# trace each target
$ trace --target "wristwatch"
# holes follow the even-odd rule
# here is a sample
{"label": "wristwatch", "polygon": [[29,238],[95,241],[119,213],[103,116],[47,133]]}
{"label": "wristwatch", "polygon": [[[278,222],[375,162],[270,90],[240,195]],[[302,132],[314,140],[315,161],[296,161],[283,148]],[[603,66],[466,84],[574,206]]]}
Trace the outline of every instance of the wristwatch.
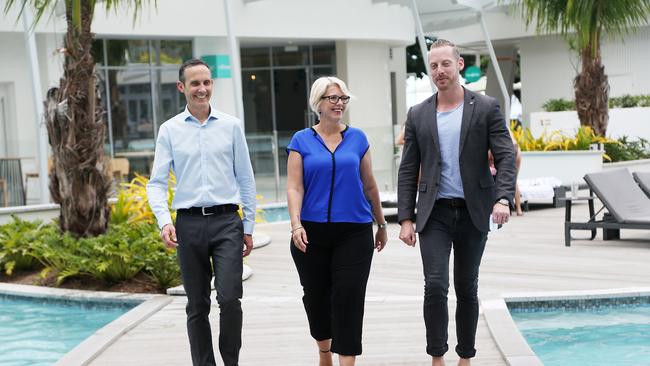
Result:
{"label": "wristwatch", "polygon": [[495,203],[498,203],[505,206],[509,207],[510,205],[509,200],[506,199],[506,198],[502,198],[500,199]]}
{"label": "wristwatch", "polygon": [[377,225],[379,229],[385,229],[387,227],[387,223],[385,222],[380,224],[379,222]]}

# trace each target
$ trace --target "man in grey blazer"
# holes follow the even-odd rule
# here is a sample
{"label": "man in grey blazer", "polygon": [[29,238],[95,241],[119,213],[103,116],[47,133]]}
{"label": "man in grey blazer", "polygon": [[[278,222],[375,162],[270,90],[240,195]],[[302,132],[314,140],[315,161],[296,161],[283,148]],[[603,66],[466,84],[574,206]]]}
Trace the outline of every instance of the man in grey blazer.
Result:
{"label": "man in grey blazer", "polygon": [[[405,130],[405,141],[398,179],[398,219],[401,226],[400,239],[410,246],[416,246],[416,229],[421,241],[420,247],[425,281],[424,314],[428,354],[432,356],[432,365],[444,365],[443,355],[447,352],[449,265],[450,251],[454,250],[454,286],[457,300],[456,317],[456,329],[458,344],[455,349],[460,358],[458,365],[469,365],[476,352],[475,339],[478,316],[478,272],[491,221],[500,225],[508,222],[515,186],[515,154],[512,141],[503,116],[495,99],[466,90],[459,84],[459,73],[465,64],[455,44],[439,38],[431,47],[428,58],[432,78],[438,89],[437,93],[409,110]],[[488,162],[488,150],[492,151],[497,171],[496,178],[491,175]]]}

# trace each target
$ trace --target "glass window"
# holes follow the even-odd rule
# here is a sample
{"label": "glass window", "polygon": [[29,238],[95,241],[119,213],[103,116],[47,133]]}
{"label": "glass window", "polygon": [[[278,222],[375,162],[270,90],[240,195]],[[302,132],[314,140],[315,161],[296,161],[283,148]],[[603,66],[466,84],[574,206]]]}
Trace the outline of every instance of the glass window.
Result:
{"label": "glass window", "polygon": [[91,49],[91,53],[96,64],[100,65],[104,65],[104,48],[103,46],[104,40],[100,39],[95,39],[92,43]]}
{"label": "glass window", "polygon": [[154,59],[151,61],[157,65],[180,65],[185,61],[192,58],[192,41],[174,40],[161,40],[159,41],[154,41],[153,46],[156,50]]}
{"label": "glass window", "polygon": [[335,57],[335,46],[331,44],[329,45],[318,45],[312,46],[312,56],[313,60],[312,61],[314,65],[335,65],[336,62]]}
{"label": "glass window", "polygon": [[184,95],[177,90],[176,83],[178,76],[178,72],[175,68],[166,70],[160,69],[156,69],[153,74],[154,76],[154,85],[157,89],[158,102],[158,121],[157,125],[158,127],[164,122],[182,111],[185,106],[185,100]]}
{"label": "glass window", "polygon": [[270,49],[267,47],[263,47],[261,48],[242,48],[240,52],[241,54],[241,63],[243,68],[248,67],[266,67],[270,66]]}
{"label": "glass window", "polygon": [[273,59],[273,66],[288,66],[309,65],[309,46],[299,46],[289,45],[282,47],[272,47]]}
{"label": "glass window", "polygon": [[272,115],[272,103],[270,74],[270,70],[257,70],[253,71],[242,71],[243,78],[242,83],[243,88],[244,114],[246,119],[245,124],[246,133],[251,133],[264,132],[269,133],[273,130]]}
{"label": "glass window", "polygon": [[320,77],[327,76],[336,76],[335,68],[333,67],[315,67],[313,68],[312,69],[312,80],[314,81]]}
{"label": "glass window", "polygon": [[107,40],[108,64],[111,66],[118,66],[142,64],[149,64],[149,42],[145,40]]}
{"label": "glass window", "polygon": [[109,81],[111,97],[111,117],[114,146],[115,154],[131,151],[154,151],[152,107],[149,70],[109,70]]}

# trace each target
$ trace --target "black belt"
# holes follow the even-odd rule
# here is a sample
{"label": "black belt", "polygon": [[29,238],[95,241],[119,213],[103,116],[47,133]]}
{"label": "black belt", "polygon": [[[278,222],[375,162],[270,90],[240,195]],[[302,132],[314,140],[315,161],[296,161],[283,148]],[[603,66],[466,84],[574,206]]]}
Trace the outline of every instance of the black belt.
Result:
{"label": "black belt", "polygon": [[193,207],[181,209],[178,209],[177,212],[182,214],[201,215],[205,216],[209,215],[220,214],[238,211],[239,207],[233,204],[225,204],[223,205],[217,205],[209,207]]}
{"label": "black belt", "polygon": [[435,201],[435,205],[439,205],[447,207],[457,208],[466,207],[466,203],[464,199],[460,198],[440,198]]}

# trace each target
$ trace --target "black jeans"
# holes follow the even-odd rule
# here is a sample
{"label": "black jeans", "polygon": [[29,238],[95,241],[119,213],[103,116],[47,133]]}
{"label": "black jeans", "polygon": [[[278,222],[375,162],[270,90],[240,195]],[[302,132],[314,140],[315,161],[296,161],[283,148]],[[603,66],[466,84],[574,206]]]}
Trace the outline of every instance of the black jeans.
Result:
{"label": "black jeans", "polygon": [[303,302],[307,315],[312,337],[318,341],[332,339],[331,351],[341,355],[353,356],[362,354],[362,331],[366,289],[374,248],[374,242],[371,223],[364,224],[352,223],[318,223],[302,221],[307,234],[308,241],[306,253],[301,252],[291,242],[291,253],[298,272],[304,293]]}
{"label": "black jeans", "polygon": [[179,244],[177,249],[183,283],[188,299],[186,308],[188,337],[190,344],[193,366],[211,366],[216,365],[213,349],[211,329],[208,316],[210,312],[210,281],[214,269],[217,300],[220,309],[219,338],[219,349],[225,366],[237,366],[241,345],[242,311],[240,300],[242,296],[243,244],[243,224],[237,212],[233,212],[205,216],[201,215],[179,213],[176,222],[177,239]]}
{"label": "black jeans", "polygon": [[454,286],[457,299],[456,318],[456,330],[458,342],[456,353],[463,358],[475,357],[475,340],[478,318],[478,281],[479,267],[487,238],[487,233],[479,231],[473,224],[466,207],[450,207],[436,204],[430,218],[425,227],[419,234],[425,284],[424,306],[423,306],[426,329],[427,347],[426,351],[429,355],[439,357],[444,355],[448,349],[448,312],[447,297],[449,285],[449,260],[452,246],[454,250]]}

